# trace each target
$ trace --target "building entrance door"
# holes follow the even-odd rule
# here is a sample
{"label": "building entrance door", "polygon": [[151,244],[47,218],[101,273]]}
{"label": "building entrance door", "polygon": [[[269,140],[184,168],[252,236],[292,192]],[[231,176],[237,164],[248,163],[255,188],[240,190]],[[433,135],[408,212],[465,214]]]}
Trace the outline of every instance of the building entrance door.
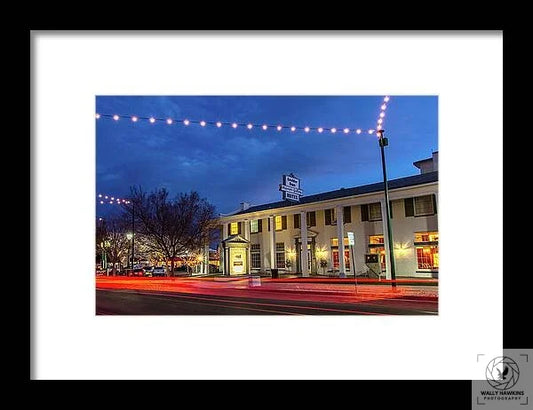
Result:
{"label": "building entrance door", "polygon": [[[315,247],[315,237],[308,237],[307,254],[308,272],[316,274],[316,268]],[[295,239],[296,259],[296,265],[298,273],[303,271],[302,266],[302,247],[301,238],[299,237]]]}

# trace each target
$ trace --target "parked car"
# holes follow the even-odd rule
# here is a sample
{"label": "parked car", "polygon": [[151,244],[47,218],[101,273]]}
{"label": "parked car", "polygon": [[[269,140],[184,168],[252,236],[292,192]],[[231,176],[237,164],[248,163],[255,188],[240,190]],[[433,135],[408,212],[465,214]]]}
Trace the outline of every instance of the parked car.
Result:
{"label": "parked car", "polygon": [[133,269],[127,269],[127,276],[144,276],[144,269],[142,268],[137,268]]}
{"label": "parked car", "polygon": [[144,276],[150,277],[153,276],[154,267],[152,266],[147,266],[143,268],[144,270]]}
{"label": "parked car", "polygon": [[166,276],[166,268],[164,267],[155,267],[152,272],[152,276],[156,277],[157,276]]}

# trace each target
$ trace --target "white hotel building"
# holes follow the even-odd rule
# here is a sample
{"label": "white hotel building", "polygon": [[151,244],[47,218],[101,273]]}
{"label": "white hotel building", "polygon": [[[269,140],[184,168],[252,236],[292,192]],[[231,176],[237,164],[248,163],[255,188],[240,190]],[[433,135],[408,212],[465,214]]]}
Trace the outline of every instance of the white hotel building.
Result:
{"label": "white hotel building", "polygon": [[[387,219],[385,214],[383,182],[304,196],[297,202],[285,200],[251,207],[245,203],[241,204],[241,210],[231,215],[219,218],[222,237],[220,248],[222,272],[227,275],[270,273],[274,267],[280,273],[297,273],[305,276],[326,275],[354,275],[354,260],[357,276],[368,271],[369,254],[378,254],[382,275],[390,279],[388,258],[389,247],[393,247],[397,277],[438,277],[439,260],[438,241],[438,152],[433,152],[432,157],[413,163],[421,172],[416,175],[388,181],[391,208],[393,243],[389,243],[386,228]],[[348,232],[354,232],[355,242],[353,248],[348,246]]]}

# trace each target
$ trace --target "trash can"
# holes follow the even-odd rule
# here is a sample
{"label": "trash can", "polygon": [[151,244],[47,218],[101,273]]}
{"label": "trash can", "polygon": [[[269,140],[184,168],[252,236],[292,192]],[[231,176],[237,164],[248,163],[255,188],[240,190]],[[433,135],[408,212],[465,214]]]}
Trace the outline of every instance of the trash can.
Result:
{"label": "trash can", "polygon": [[271,277],[274,278],[279,278],[279,276],[278,269],[271,269]]}

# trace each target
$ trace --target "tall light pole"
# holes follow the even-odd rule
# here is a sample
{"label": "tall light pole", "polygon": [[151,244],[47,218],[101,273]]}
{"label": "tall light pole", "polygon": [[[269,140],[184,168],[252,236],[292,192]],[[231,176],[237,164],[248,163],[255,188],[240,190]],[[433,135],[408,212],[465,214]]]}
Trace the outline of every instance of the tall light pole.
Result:
{"label": "tall light pole", "polygon": [[393,251],[393,239],[390,214],[390,208],[388,192],[388,186],[386,170],[385,156],[384,147],[388,145],[388,139],[383,136],[384,130],[378,130],[377,132],[380,149],[384,183],[384,189],[385,203],[387,223],[387,231],[389,246],[389,255],[391,275],[392,285],[393,288],[396,288],[396,282],[395,265]]}
{"label": "tall light pole", "polygon": [[[130,239],[132,243],[131,264],[131,268],[133,271],[133,235],[134,237],[133,233],[129,232],[126,235],[126,236],[129,241]],[[128,264],[129,266],[129,263]]]}

